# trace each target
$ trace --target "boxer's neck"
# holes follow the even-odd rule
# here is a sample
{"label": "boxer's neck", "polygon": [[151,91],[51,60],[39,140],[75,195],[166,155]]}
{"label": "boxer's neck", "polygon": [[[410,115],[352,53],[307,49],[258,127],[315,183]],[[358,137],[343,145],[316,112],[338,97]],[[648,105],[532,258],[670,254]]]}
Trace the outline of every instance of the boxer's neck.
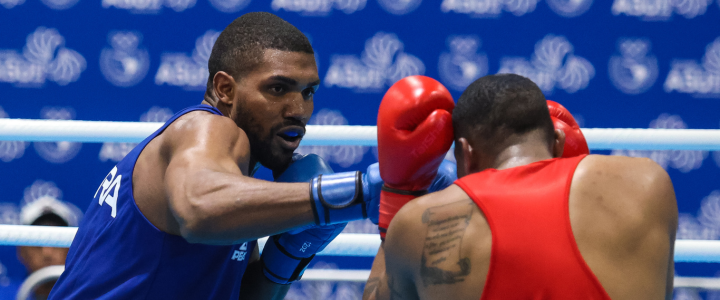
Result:
{"label": "boxer's neck", "polygon": [[495,147],[482,149],[478,147],[474,155],[472,155],[476,165],[480,171],[490,168],[495,169],[506,169],[520,166],[547,159],[554,158],[545,135],[540,129],[523,134],[506,136],[503,141],[495,143]]}
{"label": "boxer's neck", "polygon": [[511,168],[525,165],[539,161],[554,158],[548,149],[547,142],[539,139],[531,139],[526,141],[508,146],[499,152],[493,162],[491,168],[498,169],[498,170]]}

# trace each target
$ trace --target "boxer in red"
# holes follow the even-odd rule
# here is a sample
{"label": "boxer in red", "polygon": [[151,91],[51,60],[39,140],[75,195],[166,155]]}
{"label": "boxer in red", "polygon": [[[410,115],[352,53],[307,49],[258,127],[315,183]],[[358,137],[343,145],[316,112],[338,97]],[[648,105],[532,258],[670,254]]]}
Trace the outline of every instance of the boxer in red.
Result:
{"label": "boxer in red", "polygon": [[[472,83],[460,98],[452,114],[459,179],[447,189],[420,197],[404,205],[392,219],[384,242],[375,260],[363,299],[671,299],[673,286],[673,251],[678,214],[674,191],[668,174],[650,159],[611,156],[589,155],[584,137],[569,112],[557,103],[546,101],[540,89],[527,78],[511,74],[485,76]],[[401,165],[384,165],[381,159],[379,168],[406,168]]]}

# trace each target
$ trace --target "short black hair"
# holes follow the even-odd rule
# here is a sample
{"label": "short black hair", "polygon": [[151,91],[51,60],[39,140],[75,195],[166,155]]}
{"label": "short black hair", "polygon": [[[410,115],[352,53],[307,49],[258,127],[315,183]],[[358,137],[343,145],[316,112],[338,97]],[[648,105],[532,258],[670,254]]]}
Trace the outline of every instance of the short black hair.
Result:
{"label": "short black hair", "polygon": [[212,90],[213,79],[216,73],[220,71],[226,72],[237,80],[243,75],[250,71],[260,63],[265,49],[273,49],[314,54],[312,47],[307,37],[297,28],[274,14],[265,12],[251,12],[238,17],[222,31],[214,44],[208,62],[209,76],[207,86],[208,91]]}
{"label": "short black hair", "polygon": [[465,90],[459,99],[452,116],[456,138],[463,137],[482,140],[490,148],[501,143],[507,137],[514,134],[523,134],[538,129],[543,130],[549,143],[554,139],[554,127],[550,117],[545,97],[539,87],[529,79],[515,74],[497,74],[483,77],[476,80]]}

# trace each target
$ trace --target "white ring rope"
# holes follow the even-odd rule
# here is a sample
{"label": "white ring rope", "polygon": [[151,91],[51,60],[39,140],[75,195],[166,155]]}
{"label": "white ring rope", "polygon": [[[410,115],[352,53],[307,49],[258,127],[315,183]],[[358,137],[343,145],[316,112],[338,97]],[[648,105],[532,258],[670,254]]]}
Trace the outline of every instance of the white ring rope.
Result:
{"label": "white ring rope", "polygon": [[[55,120],[0,119],[0,141],[46,141],[97,142],[139,142],[159,128],[163,123]],[[590,149],[601,150],[623,149],[628,150],[720,150],[720,130],[698,129],[616,129],[586,128],[582,130],[588,141]],[[302,146],[349,145],[377,146],[376,126],[353,126],[307,125],[307,135],[303,138]]]}
{"label": "white ring rope", "polygon": [[[366,282],[370,274],[370,270],[336,269],[316,269],[312,268],[306,270],[300,281],[360,282],[362,283]],[[27,299],[32,291],[41,284],[58,279],[64,270],[64,265],[57,265],[43,268],[30,275],[22,284],[17,295],[16,300],[23,300]],[[686,277],[674,276],[674,288],[692,288],[715,289],[720,289],[720,278],[692,277]]]}
{"label": "white ring rope", "polygon": [[[20,225],[0,225],[0,245],[11,246],[35,246],[58,247],[69,247],[78,227],[63,227]],[[380,245],[380,239],[378,234],[351,234],[341,234],[322,251],[317,255],[324,256],[347,256],[374,257]],[[720,263],[720,240],[676,240],[674,256],[676,262],[693,262]],[[267,238],[258,239],[259,248],[262,249]]]}

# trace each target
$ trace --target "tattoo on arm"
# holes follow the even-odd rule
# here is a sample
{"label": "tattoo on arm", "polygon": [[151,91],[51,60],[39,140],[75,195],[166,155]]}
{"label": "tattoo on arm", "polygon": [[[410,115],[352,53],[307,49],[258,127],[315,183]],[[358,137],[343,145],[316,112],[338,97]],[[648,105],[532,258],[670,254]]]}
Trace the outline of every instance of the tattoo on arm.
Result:
{"label": "tattoo on arm", "polygon": [[461,258],[462,239],[469,224],[474,203],[470,201],[460,201],[449,204],[430,208],[423,213],[422,223],[427,225],[427,234],[425,240],[421,259],[420,274],[425,286],[440,284],[451,284],[464,281],[465,277],[469,274],[471,265],[469,257]]}

